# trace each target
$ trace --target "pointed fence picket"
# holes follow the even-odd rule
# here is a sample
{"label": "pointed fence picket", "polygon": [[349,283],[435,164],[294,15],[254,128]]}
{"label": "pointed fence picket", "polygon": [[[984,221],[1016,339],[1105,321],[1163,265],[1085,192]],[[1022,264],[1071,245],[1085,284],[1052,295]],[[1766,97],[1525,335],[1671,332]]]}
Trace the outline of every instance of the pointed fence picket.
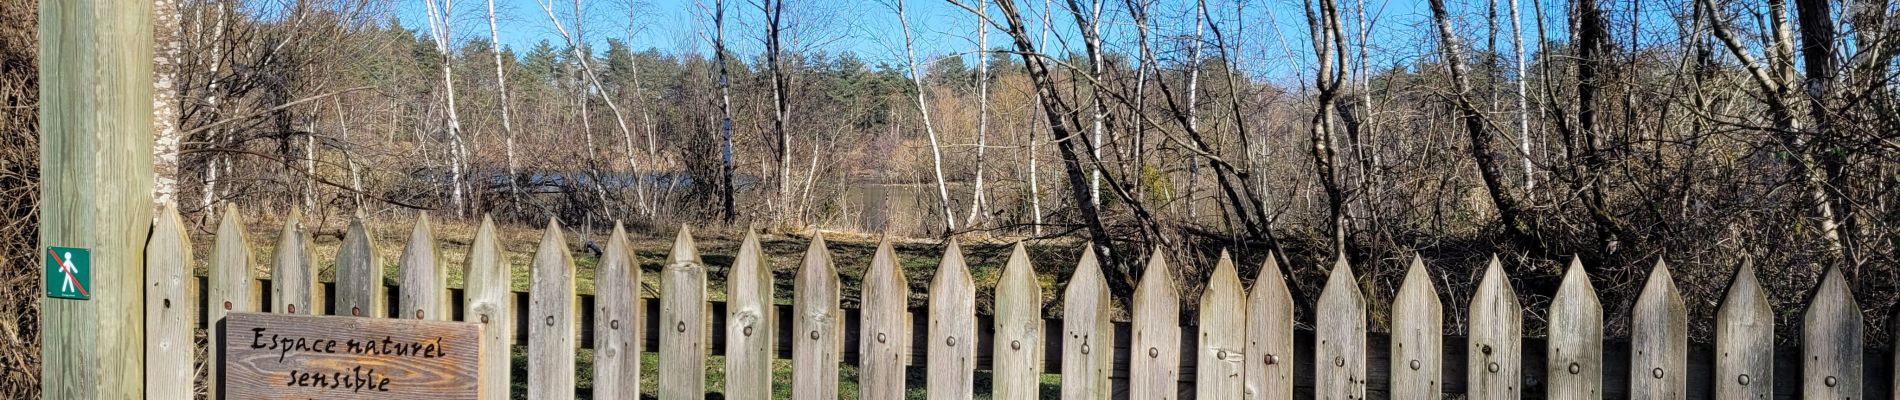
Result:
{"label": "pointed fence picket", "polygon": [[975,331],[975,289],[960,246],[953,238],[945,250],[928,291],[927,353],[932,356],[927,358],[926,395],[933,400],[948,400],[967,399],[974,396],[974,374],[976,351]]}
{"label": "pointed fence picket", "polygon": [[1603,314],[1597,294],[1580,260],[1573,256],[1547,314],[1550,335],[1547,339],[1546,357],[1547,397],[1553,400],[1569,400],[1600,399],[1604,397]]}
{"label": "pointed fence picket", "polygon": [[773,288],[771,271],[763,258],[763,253],[757,232],[749,230],[744,238],[737,257],[727,275],[726,341],[726,398],[742,400],[766,400],[772,397],[771,383],[773,338],[777,332],[772,308]]}
{"label": "pointed fence picket", "polygon": [[616,223],[595,272],[596,308],[593,325],[595,358],[593,382],[596,398],[636,398],[640,392],[640,324],[643,308],[638,304],[641,270],[634,259],[625,229],[620,223]]}
{"label": "pointed fence picket", "polygon": [[995,291],[994,345],[990,351],[994,354],[993,397],[999,399],[1038,399],[1043,350],[1046,346],[1043,339],[1043,322],[1041,315],[1042,291],[1024,244],[1019,242],[1014,245]]}
{"label": "pointed fence picket", "polygon": [[1631,314],[1630,394],[1632,398],[1667,400],[1687,399],[1687,313],[1685,304],[1674,284],[1672,275],[1664,262],[1658,259],[1637,299]]}
{"label": "pointed fence picket", "polygon": [[[929,397],[963,399],[982,394],[975,371],[991,371],[991,399],[1031,399],[1059,391],[1061,399],[1287,399],[1304,392],[1323,399],[1402,398],[1433,399],[1452,393],[1474,398],[1544,397],[1555,399],[1650,398],[1891,398],[1891,356],[1865,348],[1861,311],[1840,269],[1828,269],[1802,317],[1802,348],[1777,352],[1773,345],[1773,314],[1751,264],[1739,267],[1717,313],[1714,348],[1690,348],[1686,334],[1687,312],[1666,265],[1657,262],[1630,312],[1632,336],[1628,346],[1604,347],[1602,306],[1581,262],[1573,258],[1549,306],[1549,338],[1522,338],[1523,310],[1501,263],[1490,262],[1469,304],[1469,338],[1443,337],[1443,308],[1428,265],[1415,257],[1392,304],[1391,334],[1369,333],[1364,287],[1344,260],[1336,262],[1316,303],[1315,332],[1296,332],[1292,299],[1279,258],[1269,254],[1249,287],[1241,282],[1234,260],[1222,253],[1199,299],[1201,312],[1184,325],[1173,271],[1157,251],[1142,274],[1127,322],[1114,322],[1103,273],[1092,248],[1083,248],[1074,273],[1063,285],[1059,319],[1044,319],[1042,289],[1023,245],[1015,245],[995,287],[995,316],[976,315],[977,292],[959,245],[950,242],[929,290],[926,322],[914,323],[908,305],[910,286],[889,241],[880,244],[863,282],[862,310],[841,310],[842,282],[822,238],[814,237],[792,283],[792,304],[774,304],[774,278],[756,234],[748,234],[727,274],[727,302],[706,299],[706,267],[689,231],[681,229],[665,264],[658,298],[645,298],[625,229],[616,225],[594,272],[596,294],[576,293],[573,255],[558,222],[550,221],[533,259],[527,293],[511,291],[511,269],[492,222],[484,218],[468,248],[464,288],[446,288],[428,217],[418,218],[398,264],[399,286],[361,282],[357,276],[378,276],[368,224],[352,220],[339,255],[336,283],[318,282],[309,259],[309,231],[293,209],[279,236],[269,281],[255,281],[242,219],[234,208],[224,210],[202,281],[186,276],[194,260],[182,224],[169,209],[155,219],[147,254],[147,358],[152,374],[147,393],[191,393],[190,380],[165,374],[191,370],[189,352],[179,352],[194,327],[209,329],[232,311],[322,313],[321,304],[335,304],[334,313],[466,321],[480,324],[484,340],[500,345],[482,346],[482,398],[633,398],[640,393],[640,352],[657,351],[661,365],[657,393],[662,400],[706,397],[706,366],[710,349],[725,349],[725,398],[771,399],[773,360],[791,359],[791,398],[805,400],[838,398],[842,364],[856,363],[860,398]],[[509,350],[516,344],[527,347],[525,393],[513,393]],[[582,348],[594,350],[593,385],[577,387],[575,355]],[[1776,379],[1776,368],[1801,376]],[[1044,372],[1061,375],[1058,382],[1045,383]],[[907,381],[912,367],[927,375]]]}
{"label": "pointed fence picket", "polygon": [[1133,300],[1133,322],[1130,375],[1130,398],[1164,400],[1177,398],[1181,357],[1177,349],[1181,341],[1181,327],[1178,321],[1179,317],[1180,297],[1170,269],[1165,262],[1162,252],[1157,249],[1151,253]]}
{"label": "pointed fence picket", "polygon": [[1442,356],[1443,317],[1441,300],[1421,258],[1414,256],[1393,304],[1390,354],[1391,396],[1395,399],[1435,400],[1441,397],[1443,363]]}
{"label": "pointed fence picket", "polygon": [[1468,391],[1475,398],[1521,398],[1521,347],[1522,325],[1521,308],[1513,288],[1495,255],[1490,261],[1469,308],[1469,333],[1466,370]]}
{"label": "pointed fence picket", "polygon": [[793,386],[791,395],[793,400],[830,400],[839,398],[839,366],[841,361],[844,314],[840,307],[841,292],[838,278],[822,236],[815,236],[808,248],[801,266],[795,278],[793,305],[793,329],[792,343]]}

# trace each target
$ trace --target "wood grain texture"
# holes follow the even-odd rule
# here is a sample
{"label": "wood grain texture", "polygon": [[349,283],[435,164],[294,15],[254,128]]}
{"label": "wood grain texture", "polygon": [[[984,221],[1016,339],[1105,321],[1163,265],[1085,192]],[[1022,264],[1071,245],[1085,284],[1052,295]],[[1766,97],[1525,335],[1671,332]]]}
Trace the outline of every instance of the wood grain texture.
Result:
{"label": "wood grain texture", "polygon": [[793,386],[791,396],[793,400],[834,400],[839,398],[839,366],[841,361],[844,314],[840,307],[840,281],[822,235],[815,235],[804,256],[803,262],[795,277],[793,305],[794,312],[792,344]]}
{"label": "wood grain texture", "polygon": [[1550,333],[1546,345],[1546,396],[1553,400],[1595,400],[1604,398],[1603,315],[1597,294],[1580,260],[1573,256],[1547,312]]}
{"label": "wood grain texture", "polygon": [[227,346],[225,393],[231,399],[362,399],[366,400],[477,399],[484,376],[479,376],[479,354],[484,345],[479,339],[479,327],[475,324],[404,319],[389,319],[250,313],[230,313],[223,335]]}
{"label": "wood grain texture", "polygon": [[643,307],[640,307],[640,268],[635,260],[623,224],[616,222],[595,272],[596,308],[593,321],[595,360],[593,384],[595,398],[637,398],[640,391],[640,331]]}
{"label": "wood grain texture", "polygon": [[1110,361],[1115,341],[1110,316],[1110,301],[1105,280],[1092,246],[1085,246],[1063,294],[1063,311],[1061,343],[1061,400],[1104,400],[1110,398]]}
{"label": "wood grain texture", "polygon": [[382,318],[387,308],[383,291],[383,265],[380,254],[366,226],[361,211],[352,219],[337,254],[335,279],[338,292],[335,297],[333,314],[359,317]]}
{"label": "wood grain texture", "polygon": [[449,320],[450,312],[447,285],[447,269],[442,267],[438,247],[428,213],[419,214],[399,261],[402,288],[398,302],[400,313],[396,318],[436,320]]}
{"label": "wood grain texture", "polygon": [[1631,312],[1631,397],[1666,400],[1687,398],[1687,315],[1685,303],[1674,285],[1672,275],[1663,261],[1659,260],[1651,272]]}
{"label": "wood grain texture", "polygon": [[909,293],[907,281],[902,269],[898,267],[895,253],[888,238],[880,243],[862,283],[863,287],[859,355],[860,399],[904,399],[905,367],[909,361],[909,339],[912,327],[906,310]]}
{"label": "wood grain texture", "polygon": [[1243,310],[1246,296],[1233,261],[1227,252],[1223,249],[1200,299],[1197,355],[1197,376],[1194,383],[1196,399],[1239,399],[1243,392],[1246,359],[1245,318],[1236,318],[1232,311]]}
{"label": "wood grain texture", "polygon": [[660,341],[659,362],[665,366],[658,371],[659,398],[663,400],[698,399],[705,397],[705,381],[707,350],[707,338],[710,311],[707,304],[706,272],[689,227],[682,226],[669,256],[669,262],[664,265],[661,278]]}
{"label": "wood grain texture", "polygon": [[558,221],[551,218],[532,263],[528,315],[528,398],[533,399],[573,399],[576,382],[576,328],[578,324],[575,290],[575,268],[570,250],[565,241],[565,233]]}
{"label": "wood grain texture", "polygon": [[1317,305],[1318,319],[1316,334],[1318,342],[1315,349],[1315,379],[1318,399],[1329,400],[1334,399],[1345,400],[1365,398],[1367,386],[1367,341],[1366,302],[1348,263],[1343,257],[1338,260],[1330,273]]}
{"label": "wood grain texture", "polygon": [[[90,249],[93,270],[90,300],[51,299],[37,283],[10,281],[17,293],[38,288],[39,360],[6,368],[36,368],[43,399],[133,399],[142,397],[143,366],[144,252],[153,218],[154,90],[154,2],[117,0],[43,0],[38,7],[38,105],[7,110],[8,115],[38,111],[38,253],[54,246]],[[10,143],[20,143],[25,132],[7,131]],[[46,255],[7,254],[44,263]],[[20,278],[41,279],[39,272],[22,272]],[[8,265],[20,268],[41,266],[24,261]],[[9,326],[9,335],[34,328]]]}
{"label": "wood grain texture", "polygon": [[194,311],[189,279],[194,263],[193,253],[187,232],[174,204],[164,204],[153,222],[151,236],[146,245],[144,275],[146,280],[144,316],[145,326],[145,395],[151,398],[188,399],[195,393],[194,378],[195,345],[192,318]]}
{"label": "wood grain texture", "polygon": [[1716,397],[1722,399],[1767,399],[1773,396],[1774,372],[1774,329],[1775,319],[1772,307],[1757,279],[1751,260],[1745,260],[1737,271],[1717,312],[1715,331],[1715,367],[1714,380]]}
{"label": "wood grain texture", "polygon": [[969,399],[974,396],[974,372],[976,353],[975,290],[958,241],[952,238],[945,249],[929,289],[928,298],[927,354],[926,395],[929,400],[952,400]]}
{"label": "wood grain texture", "polygon": [[1824,275],[1803,316],[1801,348],[1803,354],[1801,387],[1806,399],[1863,399],[1862,385],[1864,337],[1861,310],[1850,289],[1847,280],[1839,267],[1831,267]]}
{"label": "wood grain texture", "polygon": [[731,268],[727,275],[726,342],[726,399],[764,400],[772,398],[772,372],[773,336],[777,331],[772,309],[774,283],[770,268],[764,259],[758,235],[755,230],[749,229]]}
{"label": "wood grain texture", "polygon": [[1393,304],[1390,353],[1391,395],[1393,399],[1412,399],[1431,400],[1441,398],[1443,365],[1442,348],[1443,317],[1441,299],[1421,258],[1415,255],[1407,271]]}
{"label": "wood grain texture", "polygon": [[313,242],[308,231],[302,222],[302,214],[300,209],[292,208],[275,248],[274,263],[271,275],[271,312],[294,314],[321,314],[312,306],[316,304],[318,282],[309,247]]}
{"label": "wood grain texture", "polygon": [[1495,255],[1491,259],[1468,308],[1469,333],[1467,367],[1468,393],[1475,398],[1521,399],[1522,323],[1521,308],[1514,289]]}
{"label": "wood grain texture", "polygon": [[[1011,255],[1003,269],[995,294],[994,345],[992,349],[994,367],[992,395],[995,400],[1038,399],[1042,358],[1045,349],[1043,321],[1041,317],[1042,291],[1023,243],[1018,241],[1013,247]],[[971,341],[971,347],[975,347],[976,341]]]}
{"label": "wood grain texture", "polygon": [[[222,348],[223,337],[215,334],[216,324],[231,312],[257,312],[258,295],[252,272],[254,257],[249,246],[246,229],[235,204],[227,203],[217,229],[212,256],[209,260],[204,291],[206,298],[205,326],[208,332],[208,349]],[[207,368],[206,380],[207,398],[219,399],[219,368]],[[207,366],[221,365],[221,360],[217,351],[207,351]]]}
{"label": "wood grain texture", "polygon": [[1130,399],[1177,399],[1181,359],[1181,330],[1179,322],[1179,308],[1182,301],[1173,277],[1173,271],[1165,262],[1163,252],[1156,248],[1151,254],[1133,298],[1131,347],[1130,378]]}
{"label": "wood grain texture", "polygon": [[1293,373],[1295,365],[1293,300],[1287,287],[1277,255],[1269,253],[1254,282],[1245,311],[1247,324],[1247,361],[1245,390],[1243,398],[1251,400],[1291,400],[1293,396]]}
{"label": "wood grain texture", "polygon": [[510,352],[514,337],[513,330],[515,318],[513,307],[514,295],[511,290],[512,267],[498,242],[496,228],[491,218],[484,215],[471,244],[464,268],[466,286],[464,298],[464,321],[478,323],[482,340],[493,345],[482,348],[477,358],[483,380],[479,383],[482,400],[508,400],[511,383]]}

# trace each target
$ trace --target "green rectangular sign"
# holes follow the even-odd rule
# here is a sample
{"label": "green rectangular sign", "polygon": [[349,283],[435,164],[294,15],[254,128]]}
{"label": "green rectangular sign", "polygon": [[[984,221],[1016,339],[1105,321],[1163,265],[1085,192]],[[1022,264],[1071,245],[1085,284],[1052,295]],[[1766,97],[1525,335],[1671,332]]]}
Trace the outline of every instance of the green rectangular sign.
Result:
{"label": "green rectangular sign", "polygon": [[49,247],[45,256],[46,261],[45,282],[47,296],[53,298],[88,300],[90,296],[90,275],[91,267],[89,251],[83,248]]}

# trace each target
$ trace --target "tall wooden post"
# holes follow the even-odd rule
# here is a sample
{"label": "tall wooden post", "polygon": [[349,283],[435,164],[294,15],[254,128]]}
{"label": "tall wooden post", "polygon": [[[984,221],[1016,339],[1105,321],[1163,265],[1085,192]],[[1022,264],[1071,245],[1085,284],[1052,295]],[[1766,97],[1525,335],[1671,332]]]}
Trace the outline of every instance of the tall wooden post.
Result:
{"label": "tall wooden post", "polygon": [[87,299],[51,298],[43,286],[40,294],[42,399],[138,399],[143,397],[143,250],[152,222],[153,157],[153,0],[40,0],[39,50],[41,195],[39,257],[42,267],[52,246],[86,249],[89,254]]}

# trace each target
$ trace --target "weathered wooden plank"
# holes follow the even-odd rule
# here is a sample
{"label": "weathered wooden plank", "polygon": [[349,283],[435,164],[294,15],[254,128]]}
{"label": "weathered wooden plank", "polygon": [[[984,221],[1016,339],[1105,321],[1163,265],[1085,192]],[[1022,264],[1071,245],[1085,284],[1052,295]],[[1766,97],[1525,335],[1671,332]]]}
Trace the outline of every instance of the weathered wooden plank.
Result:
{"label": "weathered wooden plank", "polygon": [[1156,248],[1151,254],[1133,299],[1131,348],[1134,352],[1130,367],[1130,399],[1177,399],[1180,368],[1181,330],[1179,324],[1179,306],[1181,301],[1171,268],[1166,263],[1164,253]]}
{"label": "weathered wooden plank", "polygon": [[939,400],[969,399],[973,397],[976,331],[974,301],[975,290],[959,244],[953,237],[944,252],[929,289],[928,303],[927,354],[926,394],[928,399]]}
{"label": "weathered wooden plank", "polygon": [[437,244],[428,214],[424,212],[419,214],[399,261],[402,284],[398,302],[401,315],[395,317],[432,320],[449,320],[451,316],[447,288],[447,269],[442,267]]}
{"label": "weathered wooden plank", "polygon": [[1687,315],[1685,303],[1674,285],[1672,275],[1663,261],[1657,260],[1631,313],[1631,398],[1658,399],[1685,399],[1687,395]]}
{"label": "weathered wooden plank", "polygon": [[905,366],[909,361],[909,341],[911,326],[906,310],[909,292],[906,276],[898,265],[888,237],[880,243],[863,281],[860,344],[860,399],[904,399]]}
{"label": "weathered wooden plank", "polygon": [[1066,400],[1106,400],[1111,394],[1109,365],[1115,341],[1109,311],[1109,299],[1106,283],[1092,246],[1085,245],[1074,272],[1064,292],[1061,364],[1061,399]]}
{"label": "weathered wooden plank", "polygon": [[575,292],[575,268],[571,253],[565,241],[565,233],[558,220],[550,219],[532,263],[528,313],[528,398],[533,399],[574,399],[577,314]]}
{"label": "weathered wooden plank", "polygon": [[1045,348],[1043,322],[1041,315],[1042,291],[1023,243],[1018,241],[1014,246],[1010,257],[1002,272],[995,294],[994,349],[993,398],[1002,400],[1038,399],[1042,357]]}
{"label": "weathered wooden plank", "polygon": [[1315,378],[1317,395],[1321,399],[1364,399],[1367,387],[1367,341],[1366,302],[1348,263],[1342,256],[1335,264],[1323,289],[1317,308],[1317,324],[1316,335],[1319,342],[1315,349]]}
{"label": "weathered wooden plank", "polygon": [[195,309],[189,286],[194,260],[189,238],[175,205],[169,203],[162,206],[153,223],[150,238],[146,244],[144,273],[145,281],[145,338],[144,345],[146,396],[153,398],[187,399],[193,396],[195,348],[192,317]]}
{"label": "weathered wooden plank", "polygon": [[[257,312],[258,298],[252,272],[254,258],[247,240],[247,231],[235,204],[227,203],[216,234],[212,257],[209,261],[205,288],[207,309],[205,328],[214,334],[208,334],[208,347],[214,349],[222,347],[223,337],[215,334],[216,324],[231,312]],[[219,368],[207,368],[206,388],[207,398],[218,399],[220,391]],[[221,365],[218,351],[207,351],[207,365]]]}
{"label": "weathered wooden plank", "polygon": [[1251,400],[1291,400],[1294,385],[1293,376],[1295,361],[1292,299],[1276,255],[1270,252],[1258,274],[1248,298],[1246,311],[1247,331],[1247,360],[1245,398]]}
{"label": "weathered wooden plank", "polygon": [[842,350],[844,314],[840,307],[840,283],[824,240],[822,234],[814,236],[805,254],[802,265],[795,277],[792,361],[793,386],[791,395],[793,400],[834,400],[839,398],[838,373]]}
{"label": "weathered wooden plank", "polygon": [[1801,348],[1803,354],[1801,387],[1806,399],[1862,399],[1863,350],[1864,336],[1861,310],[1840,267],[1831,267],[1824,275],[1803,316]]}
{"label": "weathered wooden plank", "polygon": [[382,318],[384,311],[389,309],[383,296],[383,257],[376,249],[376,240],[370,236],[368,227],[364,226],[362,213],[358,212],[356,216],[350,219],[350,231],[343,235],[343,245],[336,250],[336,314],[357,317]]}
{"label": "weathered wooden plank", "polygon": [[271,276],[271,312],[297,314],[321,314],[315,308],[318,283],[315,266],[312,260],[309,247],[313,242],[310,238],[310,234],[301,221],[301,209],[292,208],[275,249],[274,264]]}
{"label": "weathered wooden plank", "polygon": [[1438,399],[1442,397],[1443,346],[1443,319],[1441,299],[1421,258],[1415,255],[1394,300],[1391,332],[1390,363],[1391,395],[1393,399]]}
{"label": "weathered wooden plank", "polygon": [[640,332],[643,308],[640,304],[640,269],[636,263],[623,224],[616,222],[596,270],[595,285],[597,297],[594,302],[596,309],[593,322],[595,358],[593,385],[595,398],[638,398],[640,390]]}
{"label": "weathered wooden plank", "polygon": [[774,342],[771,337],[777,332],[772,309],[774,283],[769,265],[765,262],[756,230],[748,230],[732,267],[727,273],[726,344],[726,399],[759,400],[771,399],[772,394],[772,353]]}
{"label": "weathered wooden plank", "polygon": [[470,246],[464,267],[465,286],[464,305],[464,321],[481,323],[481,337],[484,342],[494,344],[483,348],[478,358],[481,371],[480,393],[484,400],[508,400],[512,373],[510,354],[515,316],[512,309],[513,295],[511,291],[512,267],[498,242],[496,228],[491,218],[485,214]]}
{"label": "weathered wooden plank", "polygon": [[1774,314],[1770,304],[1755,275],[1751,260],[1745,260],[1737,271],[1717,312],[1717,321],[1715,329],[1716,359],[1714,378],[1716,399],[1765,399],[1773,396],[1774,371]]}
{"label": "weathered wooden plank", "polygon": [[1513,287],[1494,254],[1469,306],[1469,339],[1467,347],[1467,375],[1468,393],[1474,398],[1513,399],[1521,398],[1522,356],[1522,323],[1521,308]]}
{"label": "weathered wooden plank", "polygon": [[1245,381],[1244,373],[1246,360],[1245,318],[1235,318],[1231,311],[1244,309],[1245,293],[1231,257],[1223,249],[1200,300],[1197,376],[1195,394],[1197,399],[1236,399],[1241,397]]}
{"label": "weathered wooden plank", "polygon": [[232,313],[222,334],[229,346],[215,351],[225,352],[229,362],[220,366],[227,371],[226,389],[229,399],[446,400],[478,399],[481,377],[477,376],[477,353],[487,345],[478,340],[478,326],[469,323],[416,320],[250,313]]}
{"label": "weathered wooden plank", "polygon": [[1597,294],[1579,258],[1572,257],[1562,281],[1549,307],[1547,318],[1549,322],[1549,336],[1546,346],[1546,396],[1553,400],[1594,400],[1603,398],[1604,361],[1603,356],[1603,314]]}
{"label": "weathered wooden plank", "polygon": [[705,265],[698,252],[689,227],[682,226],[669,257],[669,262],[662,268],[660,320],[661,324],[659,362],[667,367],[660,369],[658,383],[659,387],[658,396],[663,400],[704,398],[705,392],[705,380],[707,349],[706,343],[710,312],[707,303],[707,289]]}

